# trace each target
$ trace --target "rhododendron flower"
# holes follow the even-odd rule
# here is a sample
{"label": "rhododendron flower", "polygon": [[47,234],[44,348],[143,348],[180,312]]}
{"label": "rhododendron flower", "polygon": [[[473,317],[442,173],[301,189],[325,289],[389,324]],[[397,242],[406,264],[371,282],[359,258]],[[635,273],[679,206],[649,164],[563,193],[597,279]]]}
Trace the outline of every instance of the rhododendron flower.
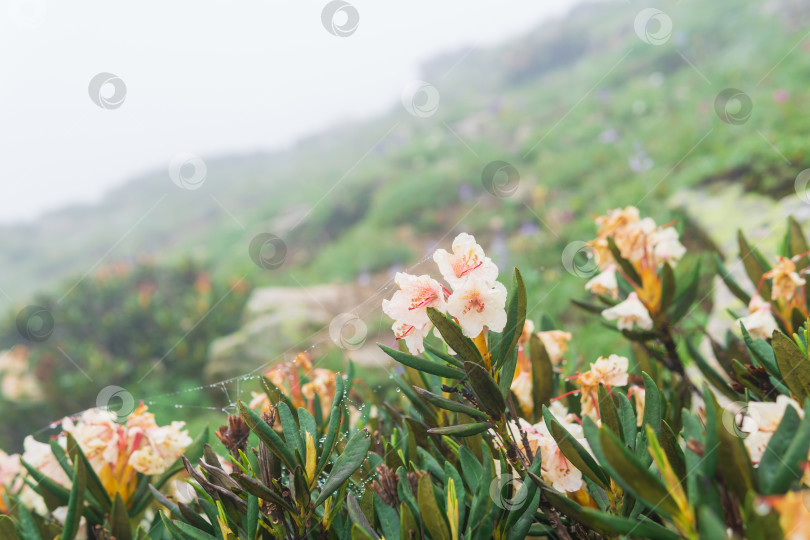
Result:
{"label": "rhododendron flower", "polygon": [[392,327],[397,340],[403,339],[408,349],[414,354],[418,354],[425,351],[424,343],[424,339],[429,335],[431,326],[416,327],[400,321],[396,321]]}
{"label": "rhododendron flower", "polygon": [[796,270],[795,260],[789,258],[779,257],[778,264],[769,271],[764,274],[764,278],[773,280],[772,291],[771,295],[773,300],[782,299],[788,300],[792,299],[798,287],[805,285],[806,280],[800,277]]}
{"label": "rhododendron flower", "polygon": [[501,332],[506,324],[506,315],[505,306],[507,294],[505,286],[498,282],[491,283],[472,273],[462,285],[455,290],[448,300],[448,313],[456,318],[463,332],[467,337],[476,338],[486,327],[495,332]]}
{"label": "rhododendron flower", "polygon": [[756,338],[767,339],[771,338],[774,331],[778,329],[778,325],[772,314],[770,304],[762,299],[759,295],[753,295],[748,306],[749,315],[737,320],[742,324],[752,337]]}
{"label": "rhododendron flower", "polygon": [[613,257],[608,247],[608,238],[612,238],[623,258],[627,259],[639,269],[645,265],[649,268],[656,268],[665,262],[676,262],[685,254],[686,250],[679,240],[678,232],[671,225],[657,226],[652,218],[640,218],[638,209],[634,207],[610,210],[606,216],[596,216],[595,221],[599,228],[596,239],[588,243],[594,250],[600,268],[607,270],[613,263]]}
{"label": "rhododendron flower", "polygon": [[598,388],[601,383],[608,387],[615,386],[625,386],[628,382],[628,368],[629,362],[627,358],[612,353],[608,358],[600,357],[590,367],[588,371],[579,374],[574,378],[581,387],[581,415],[598,418],[598,413],[596,405],[598,398]]}
{"label": "rhododendron flower", "polygon": [[[62,468],[53,453],[50,445],[36,441],[33,437],[29,435],[23,440],[24,450],[22,455],[22,459],[52,480],[61,485],[67,487],[71,486],[71,480]],[[64,439],[59,439],[60,445],[64,447],[65,443]]]}
{"label": "rhododendron flower", "polygon": [[657,261],[661,263],[677,261],[681,259],[686,252],[686,248],[680,243],[678,233],[676,229],[672,227],[665,227],[657,230],[652,234],[651,243],[653,247],[653,253]]}
{"label": "rhododendron flower", "polygon": [[[579,491],[583,486],[582,473],[565,457],[543,420],[533,425],[521,418],[517,423],[510,421],[508,428],[513,439],[517,441],[524,452],[527,450],[522,446],[522,432],[526,433],[526,439],[533,454],[540,452],[541,456],[541,477],[555,489],[563,493]],[[569,415],[563,405],[558,402],[553,402],[550,410],[558,422],[590,453],[590,448],[581,426],[574,415]]]}
{"label": "rhododendron flower", "polygon": [[523,371],[513,378],[510,388],[518,400],[518,404],[525,415],[530,416],[534,410],[533,387],[532,377],[530,371]]}
{"label": "rhododendron flower", "polygon": [[[327,417],[329,412],[334,394],[337,374],[330,370],[319,368],[313,368],[312,361],[307,353],[299,353],[292,361],[277,363],[263,374],[272,384],[284,392],[289,398],[294,407],[304,407],[314,414],[314,398],[317,393],[321,403],[322,411]],[[269,412],[271,404],[264,393],[252,393],[250,408],[254,410],[261,409],[262,412]],[[302,374],[309,379],[308,383],[302,384]]]}
{"label": "rhododendron flower", "polygon": [[558,330],[537,332],[537,337],[541,340],[552,363],[556,365],[562,363],[563,356],[568,349],[568,343],[572,338],[571,333]]}
{"label": "rhododendron flower", "polygon": [[759,463],[769,442],[771,437],[776,430],[788,406],[793,407],[800,417],[803,417],[803,410],[796,401],[785,395],[779,395],[775,402],[760,402],[752,401],[748,403],[746,409],[735,413],[735,421],[739,430],[749,435],[744,439],[744,444],[749,453],[753,464]]}
{"label": "rhododendron flower", "polygon": [[400,290],[396,291],[390,300],[383,300],[382,307],[384,313],[393,319],[413,326],[420,327],[431,324],[427,312],[427,307],[433,307],[442,312],[446,311],[445,293],[442,284],[426,275],[415,276],[399,271],[394,278]]}
{"label": "rhododendron flower", "polygon": [[87,410],[75,419],[66,418],[62,424],[63,432],[72,434],[91,464],[105,488],[111,496],[119,493],[126,502],[134,494],[137,483],[137,472],[148,475],[162,474],[176,461],[192,441],[184,429],[184,422],[173,422],[166,426],[159,426],[145,405],[141,404],[127,419],[126,424],[118,424],[114,413],[98,409]]}
{"label": "rhododendron flower", "polygon": [[647,309],[639,299],[637,293],[630,293],[626,300],[612,307],[602,311],[602,315],[608,320],[618,320],[617,326],[621,330],[631,330],[635,325],[644,330],[650,330],[653,326],[653,322]]}
{"label": "rhododendron flower", "polygon": [[605,270],[598,274],[586,283],[585,289],[594,294],[608,296],[615,299],[618,298],[618,286],[616,276],[616,270],[615,265],[610,264]]}
{"label": "rhododendron flower", "polygon": [[477,243],[472,235],[465,233],[461,233],[453,241],[451,254],[442,249],[436,250],[433,257],[443,277],[454,289],[463,285],[467,277],[474,276],[490,284],[494,284],[498,274],[498,268],[484,252],[481,246]]}

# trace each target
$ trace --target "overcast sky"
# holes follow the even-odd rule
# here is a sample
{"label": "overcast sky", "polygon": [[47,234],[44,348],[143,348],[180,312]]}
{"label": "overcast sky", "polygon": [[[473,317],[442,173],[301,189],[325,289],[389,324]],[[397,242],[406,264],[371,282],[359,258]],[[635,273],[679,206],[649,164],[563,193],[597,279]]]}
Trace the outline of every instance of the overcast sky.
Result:
{"label": "overcast sky", "polygon": [[[96,200],[104,191],[144,171],[167,167],[173,156],[187,152],[201,156],[277,148],[341,120],[371,116],[399,102],[403,89],[417,77],[420,63],[440,52],[495,44],[526,31],[543,20],[563,14],[576,0],[476,1],[459,0],[391,2],[351,0],[360,21],[348,37],[331,35],[321,22],[326,1],[142,1],[138,2],[1,0],[0,23],[0,172],[3,190],[0,199],[0,222],[24,220],[71,202]],[[100,90],[108,109],[93,103],[88,88],[93,77],[102,72],[117,75],[126,87],[122,104],[110,83]],[[335,15],[338,28],[351,24],[347,10]]]}

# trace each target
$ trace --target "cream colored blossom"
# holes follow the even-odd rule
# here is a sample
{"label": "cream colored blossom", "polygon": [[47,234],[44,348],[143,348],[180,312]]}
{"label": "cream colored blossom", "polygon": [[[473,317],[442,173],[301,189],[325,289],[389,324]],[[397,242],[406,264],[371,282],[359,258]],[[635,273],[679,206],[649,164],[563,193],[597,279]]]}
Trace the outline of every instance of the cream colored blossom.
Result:
{"label": "cream colored blossom", "polygon": [[547,352],[552,363],[556,365],[561,364],[564,355],[568,349],[568,343],[573,338],[571,333],[558,330],[544,331],[536,333],[542,342]]}
{"label": "cream colored blossom", "polygon": [[[541,459],[541,477],[555,489],[561,492],[576,492],[584,486],[582,474],[562,453],[543,420],[533,425],[520,417],[517,422],[511,420],[507,426],[512,440],[516,441],[520,450],[527,453],[527,449],[523,445],[523,433],[529,445],[529,449],[534,456],[540,451]],[[569,414],[563,405],[558,401],[554,401],[548,409],[559,423],[590,453],[591,451],[581,426],[576,416]]]}
{"label": "cream colored blossom", "polygon": [[436,250],[433,257],[443,277],[454,289],[462,286],[468,277],[474,276],[486,283],[493,285],[498,275],[498,268],[484,252],[483,248],[477,243],[472,235],[465,233],[461,233],[454,240],[452,244],[452,254],[442,249]]}
{"label": "cream colored blossom", "polygon": [[527,371],[523,371],[513,378],[510,388],[516,397],[520,408],[526,416],[530,416],[534,410],[533,387],[531,372]]}
{"label": "cream colored blossom", "polygon": [[753,464],[759,464],[771,437],[776,430],[783,417],[788,406],[793,407],[800,417],[803,417],[803,410],[796,401],[785,395],[779,395],[775,402],[760,402],[752,401],[748,403],[744,410],[732,411],[735,415],[734,419],[739,430],[748,434],[744,440],[744,444],[749,453]]}
{"label": "cream colored blossom", "polygon": [[[24,447],[22,458],[24,461],[57,483],[65,487],[69,487],[72,482],[60,465],[53,453],[50,445],[36,441],[33,437],[29,435],[25,438],[23,443]],[[65,442],[63,439],[59,441],[64,448]]]}
{"label": "cream colored blossom", "polygon": [[400,272],[395,275],[395,280],[400,289],[396,291],[390,300],[383,300],[382,307],[384,313],[395,320],[418,327],[431,324],[427,313],[427,307],[433,307],[442,312],[446,311],[445,293],[440,283],[426,275],[416,276]]}
{"label": "cream colored blossom", "polygon": [[448,300],[448,313],[456,318],[463,332],[467,337],[476,338],[486,327],[495,332],[501,332],[506,324],[506,315],[505,306],[507,294],[505,286],[498,282],[491,283],[474,274],[470,274],[462,285],[455,290]]}
{"label": "cream colored blossom", "polygon": [[40,401],[44,396],[43,391],[39,381],[33,373],[29,364],[29,348],[19,345],[0,353],[0,394],[8,400],[17,402],[28,401]]}
{"label": "cream colored blossom", "polygon": [[581,409],[581,414],[598,420],[598,410],[597,406],[599,385],[603,384],[608,387],[615,386],[625,386],[628,382],[628,368],[629,362],[626,357],[611,354],[608,358],[600,357],[591,365],[589,370],[576,376],[576,381],[581,387],[580,393]]}
{"label": "cream colored blossom", "polygon": [[301,390],[304,397],[314,405],[314,399],[317,394],[320,402],[322,415],[325,419],[329,416],[333,399],[336,391],[336,385],[337,373],[330,370],[319,368],[315,368],[307,375],[310,381],[302,386]]}
{"label": "cream colored blossom", "polygon": [[629,225],[617,233],[614,240],[622,256],[632,262],[636,263],[650,256],[654,256],[653,241],[654,235],[657,231],[657,227],[653,219],[648,217]]}
{"label": "cream colored blossom", "polygon": [[653,322],[647,309],[639,299],[637,293],[630,293],[625,301],[603,311],[602,312],[603,317],[608,320],[617,320],[617,325],[620,330],[632,330],[634,325],[643,330],[650,330],[653,326]]}
{"label": "cream colored blossom", "polygon": [[677,230],[673,227],[664,227],[658,229],[652,234],[651,241],[653,251],[656,261],[660,263],[677,261],[681,259],[686,252],[686,248],[680,243]]}
{"label": "cream colored blossom", "polygon": [[249,408],[255,411],[259,411],[261,413],[269,413],[272,408],[272,404],[269,399],[269,398],[265,392],[259,392],[251,391],[251,400],[249,403]]}
{"label": "cream colored blossom", "polygon": [[392,327],[397,340],[403,339],[407,347],[412,354],[418,354],[425,351],[424,340],[430,333],[430,326],[418,327],[396,320]]}
{"label": "cream colored blossom", "polygon": [[93,467],[97,471],[111,463],[115,463],[118,459],[120,446],[119,439],[123,439],[122,427],[116,421],[116,415],[112,412],[99,409],[91,409],[74,418],[65,418],[62,423],[62,430],[66,433],[71,433],[80,446]]}
{"label": "cream colored blossom", "polygon": [[800,277],[796,269],[795,261],[789,258],[779,257],[778,264],[769,271],[764,274],[764,278],[773,280],[772,289],[772,300],[783,299],[787,301],[792,299],[798,287],[805,285],[806,280]]}
{"label": "cream colored blossom", "polygon": [[615,266],[611,264],[601,272],[586,283],[585,289],[594,294],[608,296],[614,299],[618,298],[618,288],[616,276],[616,270]]}
{"label": "cream colored blossom", "polygon": [[748,307],[749,315],[737,320],[742,324],[753,338],[770,339],[774,331],[778,329],[778,325],[772,314],[771,307],[769,303],[765,301],[758,295],[753,295]]}

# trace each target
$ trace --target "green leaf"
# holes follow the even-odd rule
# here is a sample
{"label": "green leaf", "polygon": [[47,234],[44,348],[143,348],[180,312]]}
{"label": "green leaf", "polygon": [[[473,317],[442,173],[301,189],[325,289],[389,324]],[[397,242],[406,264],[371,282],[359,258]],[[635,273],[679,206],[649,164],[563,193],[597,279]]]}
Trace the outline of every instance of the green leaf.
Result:
{"label": "green leaf", "polygon": [[247,539],[252,540],[256,538],[260,519],[260,511],[259,498],[253,495],[248,495],[248,510],[245,519],[244,527],[245,527],[247,534]]}
{"label": "green leaf", "polygon": [[277,406],[279,403],[283,402],[287,404],[291,411],[296,410],[290,398],[267,377],[262,377],[261,380],[263,388],[273,406]]}
{"label": "green leaf", "polygon": [[472,389],[480,403],[491,417],[498,419],[503,416],[505,408],[505,401],[499,388],[487,370],[482,365],[467,361],[464,365]]}
{"label": "green leaf", "polygon": [[662,294],[660,304],[660,308],[662,312],[666,312],[674,299],[676,288],[675,276],[671,266],[669,263],[665,263],[662,268],[661,276],[662,286]]}
{"label": "green leaf", "polygon": [[84,461],[80,459],[74,460],[74,469],[72,479],[72,485],[69,498],[67,512],[61,537],[62,540],[74,540],[78,531],[82,514],[84,501],[84,495],[86,487],[86,474]]}
{"label": "green leaf", "polygon": [[441,435],[461,437],[473,436],[484,432],[493,427],[493,424],[488,422],[478,422],[474,423],[462,424],[457,425],[434,428],[429,429],[428,432],[435,435]]}
{"label": "green leaf", "polygon": [[[400,538],[419,538],[420,528],[415,519],[408,505],[404,502],[400,504]],[[412,537],[411,533],[412,531],[414,534]]]}
{"label": "green leaf", "polygon": [[391,348],[381,344],[377,344],[381,349],[399,363],[420,371],[452,379],[460,379],[464,378],[464,372],[450,366],[439,364],[423,358],[414,356]]}
{"label": "green leaf", "polygon": [[749,245],[742,232],[739,230],[737,235],[740,253],[740,257],[749,278],[755,287],[762,282],[759,294],[764,298],[771,298],[771,284],[766,280],[761,280],[762,276],[770,269],[764,262],[764,258],[759,254],[757,250]]}
{"label": "green leaf", "polygon": [[437,407],[442,409],[465,414],[475,417],[485,419],[487,418],[487,414],[471,406],[444,397],[433,393],[427,390],[415,386],[415,391],[427,401]]}
{"label": "green leaf", "polygon": [[298,464],[305,466],[306,447],[304,442],[301,438],[299,427],[290,409],[286,403],[282,402],[277,405],[278,416],[283,432],[285,442],[290,454],[295,455],[298,453],[300,457]]}
{"label": "green leaf", "polygon": [[712,512],[710,508],[705,506],[699,508],[699,540],[715,540],[727,538],[726,530],[726,526],[722,520]]}
{"label": "green leaf", "polygon": [[252,431],[265,443],[272,452],[279,457],[290,470],[294,470],[295,458],[290,452],[286,444],[276,432],[256,413],[249,408],[240,400],[238,403],[240,414],[248,427]]}
{"label": "green leaf", "polygon": [[758,338],[754,339],[749,333],[741,321],[740,326],[744,342],[754,358],[773,375],[781,377],[774,353],[773,348],[765,340]]}
{"label": "green leaf", "polygon": [[449,317],[432,307],[428,307],[427,313],[431,321],[436,327],[449,347],[463,360],[480,364],[484,364],[480,352],[471,339],[465,336],[459,326]]}
{"label": "green leaf", "polygon": [[727,485],[743,500],[748,492],[756,489],[754,473],[748,453],[736,430],[727,428],[734,425],[734,418],[732,412],[720,408],[717,404],[714,397],[710,395],[709,399],[713,401],[716,419],[718,443],[717,450],[717,466]]}
{"label": "green leaf", "polygon": [[21,460],[22,463],[35,482],[38,493],[42,494],[46,501],[50,498],[55,502],[56,506],[64,506],[68,503],[70,495],[70,491],[63,486],[57,483],[25,461]]}
{"label": "green leaf", "polygon": [[556,492],[549,490],[544,494],[551,504],[569,518],[604,535],[612,536],[617,535],[624,535],[634,538],[644,538],[656,540],[680,540],[682,536],[658,524],[648,520],[634,519],[613,515],[590,508],[583,507]]}
{"label": "green leaf", "polygon": [[331,410],[329,423],[326,431],[326,435],[320,453],[317,464],[315,477],[317,478],[328,462],[335,445],[340,425],[343,415],[343,404],[340,404]]}
{"label": "green leaf", "polygon": [[549,431],[557,443],[560,450],[573,466],[578,469],[587,477],[604,489],[608,489],[609,483],[609,479],[602,469],[588,452],[557,420],[546,406],[542,407],[542,416]]}
{"label": "green leaf", "polygon": [[473,453],[465,446],[461,446],[459,449],[459,460],[461,464],[462,474],[467,485],[468,491],[473,493],[477,490],[482,473],[482,467],[481,465]]}
{"label": "green leaf", "polygon": [[371,442],[366,431],[362,430],[355,433],[349,440],[344,449],[342,454],[336,459],[327,479],[323,486],[319,495],[314,503],[316,507],[320,505],[350,477],[362,464],[366,459]]}
{"label": "green leaf", "polygon": [[189,539],[196,540],[218,540],[217,537],[213,536],[190,525],[181,521],[172,521],[161,512],[161,518],[165,527],[169,531],[173,538],[180,540],[185,540]]}
{"label": "green leaf", "polygon": [[[790,239],[789,245],[790,251],[787,257],[791,257],[804,254],[809,250],[807,241],[801,226],[793,216],[788,216],[788,232]],[[808,256],[804,255],[797,260],[796,265],[796,270],[800,271],[808,266]]]}
{"label": "green leaf", "polygon": [[7,540],[19,540],[19,538],[16,527],[13,520],[9,516],[0,514],[0,537]]}
{"label": "green leaf", "polygon": [[609,249],[614,259],[617,263],[626,277],[636,284],[641,284],[641,279],[633,265],[626,259],[622,256],[620,251],[612,237],[608,237],[607,240]]}
{"label": "green leaf", "polygon": [[543,407],[549,405],[554,392],[554,376],[552,363],[543,343],[537,335],[533,334],[529,341],[532,377],[534,408],[535,419],[539,419]]}
{"label": "green leaf", "polygon": [[772,435],[760,462],[758,469],[759,481],[763,494],[768,495],[780,494],[785,492],[793,482],[802,478],[801,465],[807,461],[808,451],[810,447],[810,421],[806,405],[805,416],[802,420],[793,406],[788,406],[777,429]]}
{"label": "green leaf", "polygon": [[131,529],[126,506],[120,494],[116,493],[115,498],[112,504],[110,516],[110,534],[117,540],[132,540]]}
{"label": "green leaf", "polygon": [[66,443],[67,451],[71,458],[74,462],[78,459],[83,461],[84,469],[86,476],[88,489],[101,506],[103,511],[107,512],[111,510],[112,502],[109,495],[75,439],[71,433],[67,433],[67,439]]}
{"label": "green leaf", "polygon": [[686,476],[686,470],[684,460],[684,454],[679,444],[675,433],[666,421],[662,421],[661,426],[660,443],[674,471],[683,482]]}
{"label": "green leaf", "polygon": [[444,352],[440,350],[435,348],[428,344],[425,344],[426,352],[435,356],[439,359],[444,361],[457,367],[463,369],[463,361],[460,360],[453,355]]}
{"label": "green leaf", "polygon": [[657,476],[652,473],[634,457],[611,431],[603,428],[598,434],[602,452],[610,467],[616,474],[616,481],[652,509],[656,509],[671,516],[677,516],[680,511],[675,501],[669,493],[666,487]]}
{"label": "green leaf", "polygon": [[419,508],[426,527],[432,539],[437,540],[450,540],[450,534],[448,526],[441,512],[438,507],[433,491],[433,486],[429,476],[422,476],[419,480],[417,498]]}
{"label": "green leaf", "polygon": [[717,273],[723,281],[732,294],[740,300],[746,305],[750,304],[751,297],[734,279],[726,267],[721,256],[718,254],[714,254]]}
{"label": "green leaf", "polygon": [[17,508],[20,524],[20,528],[24,540],[42,540],[40,530],[31,513],[25,505],[18,501]]}
{"label": "green leaf", "polygon": [[[534,521],[535,515],[540,502],[541,492],[538,490],[526,499],[528,503],[522,512],[513,512],[519,516],[513,527],[507,527],[507,540],[521,540],[526,538]],[[530,484],[536,489],[535,483],[524,483],[524,485]]]}
{"label": "green leaf", "polygon": [[620,437],[623,437],[623,431],[621,427],[616,408],[613,400],[605,385],[600,384],[598,390],[598,402],[600,417],[603,424]]}
{"label": "green leaf", "polygon": [[234,477],[244,491],[249,494],[274,503],[283,508],[289,512],[294,512],[296,511],[288,499],[286,499],[258,480],[243,473],[236,473]]}
{"label": "green leaf", "polygon": [[643,425],[649,425],[655,433],[658,438],[660,435],[662,412],[660,394],[658,388],[653,380],[646,372],[642,372],[642,376],[644,381],[645,395],[645,400],[643,421]]}
{"label": "green leaf", "polygon": [[514,274],[511,292],[506,308],[507,314],[507,321],[503,331],[494,364],[496,367],[500,367],[506,360],[515,348],[523,331],[525,322],[527,302],[525,286],[518,268],[514,268]]}
{"label": "green leaf", "polygon": [[692,309],[697,297],[698,293],[701,264],[699,258],[694,265],[691,273],[682,290],[676,297],[673,302],[673,307],[668,313],[669,323],[673,324],[677,322],[687,314]]}
{"label": "green leaf", "polygon": [[773,335],[772,344],[777,364],[785,382],[793,395],[801,401],[810,396],[810,361],[789,337],[776,330]]}
{"label": "green leaf", "polygon": [[357,500],[353,494],[349,493],[346,498],[346,505],[349,516],[354,523],[356,527],[360,527],[369,538],[380,539],[379,535],[375,532],[373,527],[370,523],[367,516],[363,513]]}
{"label": "green leaf", "polygon": [[515,347],[501,367],[498,373],[499,378],[498,383],[499,388],[505,400],[511,391],[511,385],[514,379],[514,374],[516,370],[518,352]]}

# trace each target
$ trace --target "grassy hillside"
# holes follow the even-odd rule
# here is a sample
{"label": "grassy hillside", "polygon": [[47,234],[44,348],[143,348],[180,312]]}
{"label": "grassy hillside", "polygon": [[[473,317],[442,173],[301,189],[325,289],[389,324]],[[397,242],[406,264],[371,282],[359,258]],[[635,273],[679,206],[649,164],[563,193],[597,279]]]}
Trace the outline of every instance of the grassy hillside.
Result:
{"label": "grassy hillside", "polygon": [[[810,13],[804,3],[793,1],[742,4],[725,0],[709,3],[690,1],[660,4],[674,29],[662,45],[648,43],[633,28],[642,5],[613,2],[581,5],[568,16],[494,49],[454,51],[425,64],[422,79],[433,85],[441,99],[435,114],[418,118],[397,103],[388,114],[364,123],[342,125],[300,142],[292,150],[242,156],[206,157],[207,179],[198,190],[182,190],[171,181],[167,170],[155,171],[113,190],[98,205],[64,208],[28,225],[0,227],[0,283],[18,310],[38,291],[52,291],[56,298],[78,294],[77,281],[110,262],[147,256],[159,264],[173,264],[194,257],[219,280],[244,277],[254,285],[303,285],[336,281],[351,282],[367,274],[380,280],[392,270],[422,260],[440,239],[445,245],[460,231],[474,232],[502,268],[519,264],[537,305],[529,307],[529,317],[538,320],[541,312],[556,318],[565,328],[594,330],[565,300],[581,292],[583,279],[567,274],[560,259],[566,244],[593,236],[592,215],[617,206],[636,205],[662,222],[678,217],[690,247],[706,247],[698,230],[689,230],[688,210],[668,203],[675,193],[703,184],[729,180],[772,197],[791,193],[797,173],[810,166],[806,140],[809,99],[806,88],[810,56],[806,34]],[[288,247],[285,264],[277,270],[260,269],[249,256],[250,240],[264,231],[280,236]],[[495,197],[481,179],[488,163],[505,160],[520,176]],[[596,351],[616,339],[612,333],[600,332],[588,345]],[[742,101],[723,101],[729,87],[743,91]],[[727,219],[744,224],[745,215],[731,215]],[[375,326],[379,317],[371,313],[367,324]],[[659,30],[653,21],[646,29],[654,34]]]}
{"label": "grassy hillside", "polygon": [[[618,3],[583,4],[569,16],[493,50],[459,51],[428,62],[422,78],[435,86],[442,100],[435,115],[417,119],[397,105],[388,115],[366,123],[340,126],[299,143],[293,151],[206,159],[208,175],[202,188],[187,192],[172,184],[167,171],[156,171],[109,193],[99,205],[65,208],[28,225],[0,227],[1,286],[18,302],[36,290],[60,287],[68,277],[80,276],[100,262],[148,253],[163,262],[193,255],[223,274],[254,272],[247,247],[252,236],[265,230],[280,235],[289,246],[289,258],[301,281],[350,280],[359,272],[378,270],[419,257],[426,239],[453,230],[470,229],[481,234],[509,233],[533,223],[541,228],[522,250],[513,245],[508,254],[551,266],[571,235],[587,235],[585,216],[614,205],[637,203],[643,208],[657,206],[680,188],[716,178],[732,178],[764,191],[784,191],[807,162],[804,143],[805,77],[809,60],[801,40],[807,16],[799,3],[783,2],[743,5],[725,0],[697,7],[693,2],[661,6],[672,20],[674,31],[666,43],[657,46],[643,42],[632,29],[639,7]],[[519,190],[503,200],[491,197],[481,184],[482,168],[496,158],[510,162],[520,173]],[[740,126],[723,123],[714,110],[716,94],[728,87],[740,88],[754,103],[749,120]],[[284,280],[280,273],[255,276],[260,281]],[[480,208],[458,222],[477,203]]]}

